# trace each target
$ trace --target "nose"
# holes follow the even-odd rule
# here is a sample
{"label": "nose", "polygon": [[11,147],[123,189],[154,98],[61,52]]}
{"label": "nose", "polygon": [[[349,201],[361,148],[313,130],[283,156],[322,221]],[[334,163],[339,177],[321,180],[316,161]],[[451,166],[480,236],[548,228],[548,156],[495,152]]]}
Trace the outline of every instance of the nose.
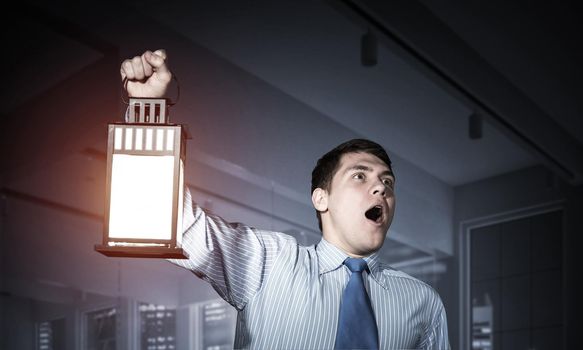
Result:
{"label": "nose", "polygon": [[379,195],[383,197],[387,196],[386,195],[386,187],[382,180],[378,180],[373,186],[371,190],[373,195]]}

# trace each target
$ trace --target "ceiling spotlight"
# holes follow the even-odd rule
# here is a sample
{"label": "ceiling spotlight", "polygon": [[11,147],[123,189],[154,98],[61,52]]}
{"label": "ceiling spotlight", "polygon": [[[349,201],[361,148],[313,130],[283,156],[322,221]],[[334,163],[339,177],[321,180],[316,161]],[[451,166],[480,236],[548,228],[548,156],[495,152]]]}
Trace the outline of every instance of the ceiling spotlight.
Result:
{"label": "ceiling spotlight", "polygon": [[378,54],[377,49],[378,46],[376,37],[371,33],[370,28],[361,38],[361,64],[364,66],[373,66],[377,64],[377,58]]}
{"label": "ceiling spotlight", "polygon": [[483,122],[482,117],[477,113],[475,112],[470,115],[469,120],[469,135],[470,139],[481,139],[482,137],[482,130]]}

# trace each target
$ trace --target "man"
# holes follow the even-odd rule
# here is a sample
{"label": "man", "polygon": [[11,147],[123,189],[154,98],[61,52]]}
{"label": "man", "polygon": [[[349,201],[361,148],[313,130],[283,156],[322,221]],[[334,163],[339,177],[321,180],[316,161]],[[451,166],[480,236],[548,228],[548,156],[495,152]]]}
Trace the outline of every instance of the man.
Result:
{"label": "man", "polygon": [[[183,246],[191,259],[170,261],[194,272],[199,277],[209,282],[221,296],[238,310],[235,348],[272,349],[323,349],[370,348],[393,349],[449,349],[445,310],[438,294],[428,285],[381,262],[377,254],[383,244],[395,210],[395,178],[388,155],[382,147],[372,141],[358,139],[345,142],[323,156],[312,172],[312,200],[323,236],[318,244],[308,247],[299,246],[294,238],[284,234],[261,230],[241,224],[231,224],[217,216],[206,213],[191,201],[190,192],[186,191]],[[163,49],[123,61],[121,68],[122,79],[128,79],[127,90],[129,95],[139,97],[159,97],[164,95],[171,78]]]}

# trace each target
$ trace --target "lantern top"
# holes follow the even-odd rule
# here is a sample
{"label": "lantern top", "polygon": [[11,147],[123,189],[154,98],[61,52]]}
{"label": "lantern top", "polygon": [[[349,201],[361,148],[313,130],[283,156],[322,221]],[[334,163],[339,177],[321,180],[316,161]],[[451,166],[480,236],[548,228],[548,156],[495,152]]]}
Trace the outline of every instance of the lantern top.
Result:
{"label": "lantern top", "polygon": [[156,124],[169,124],[168,101],[164,98],[129,98],[129,105],[126,122],[131,123]]}

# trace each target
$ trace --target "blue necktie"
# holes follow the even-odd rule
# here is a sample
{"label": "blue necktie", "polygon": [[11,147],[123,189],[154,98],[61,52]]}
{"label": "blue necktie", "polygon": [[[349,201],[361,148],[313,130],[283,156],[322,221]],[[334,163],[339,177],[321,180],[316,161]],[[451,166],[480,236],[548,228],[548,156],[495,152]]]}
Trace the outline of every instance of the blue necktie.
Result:
{"label": "blue necktie", "polygon": [[378,349],[378,330],[369,297],[365,289],[362,273],[367,267],[366,261],[362,259],[348,258],[343,263],[349,268],[352,273],[348,283],[343,293],[340,310],[338,326],[335,344],[335,349]]}

